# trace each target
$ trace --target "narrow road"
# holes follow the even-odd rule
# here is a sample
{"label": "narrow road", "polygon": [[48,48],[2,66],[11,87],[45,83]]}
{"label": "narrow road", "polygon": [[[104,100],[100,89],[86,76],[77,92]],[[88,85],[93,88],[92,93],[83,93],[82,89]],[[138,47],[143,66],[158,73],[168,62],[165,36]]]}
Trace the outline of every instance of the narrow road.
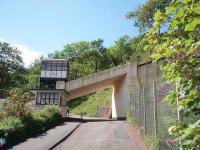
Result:
{"label": "narrow road", "polygon": [[83,123],[81,125],[71,136],[56,147],[55,146],[54,150],[146,150],[145,146],[139,135],[138,131],[124,121],[94,121]]}

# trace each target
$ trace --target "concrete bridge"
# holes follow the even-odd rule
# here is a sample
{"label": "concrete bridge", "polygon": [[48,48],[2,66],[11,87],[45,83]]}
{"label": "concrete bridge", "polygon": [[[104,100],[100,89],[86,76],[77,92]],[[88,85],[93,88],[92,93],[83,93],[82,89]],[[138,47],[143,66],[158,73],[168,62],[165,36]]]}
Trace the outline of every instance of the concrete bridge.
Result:
{"label": "concrete bridge", "polygon": [[[114,119],[118,119],[125,118],[129,105],[135,91],[138,90],[143,87],[151,86],[154,80],[158,79],[160,76],[160,72],[159,68],[160,64],[153,63],[149,63],[140,65],[138,65],[135,63],[128,63],[128,64],[120,66],[114,67],[110,69],[97,73],[78,79],[70,81],[65,83],[65,90],[70,93],[69,94],[61,97],[60,104],[63,117],[65,117],[66,113],[66,101],[68,101],[94,92],[108,88],[112,88],[113,89],[112,98],[112,116]],[[57,85],[57,89],[62,89],[62,85],[58,83]]]}

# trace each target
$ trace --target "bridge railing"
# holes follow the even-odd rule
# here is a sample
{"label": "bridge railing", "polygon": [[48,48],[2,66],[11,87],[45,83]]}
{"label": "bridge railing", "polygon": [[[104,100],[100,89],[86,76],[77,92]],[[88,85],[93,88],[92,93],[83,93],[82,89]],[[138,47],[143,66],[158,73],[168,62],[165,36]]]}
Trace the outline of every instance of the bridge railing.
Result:
{"label": "bridge railing", "polygon": [[164,101],[165,96],[169,93],[170,89],[171,90],[175,88],[171,86],[162,81],[158,80],[160,81],[153,81],[152,83],[152,87],[143,87],[141,90],[137,91],[133,94],[133,99],[132,99],[130,107],[132,111],[131,112],[135,122],[140,128],[141,134],[149,138],[147,139],[152,145],[153,149],[166,150],[172,150],[177,148],[177,145],[170,145],[169,143],[171,137],[169,136],[168,132],[168,128],[173,125],[178,121],[177,116],[177,112],[174,106]]}
{"label": "bridge railing", "polygon": [[121,66],[114,67],[110,69],[106,70],[96,73],[74,80],[70,81],[66,83],[66,89],[69,90],[77,88],[81,86],[82,86],[94,83],[95,82],[97,82],[107,79],[127,73],[126,72],[126,65],[119,65]]}

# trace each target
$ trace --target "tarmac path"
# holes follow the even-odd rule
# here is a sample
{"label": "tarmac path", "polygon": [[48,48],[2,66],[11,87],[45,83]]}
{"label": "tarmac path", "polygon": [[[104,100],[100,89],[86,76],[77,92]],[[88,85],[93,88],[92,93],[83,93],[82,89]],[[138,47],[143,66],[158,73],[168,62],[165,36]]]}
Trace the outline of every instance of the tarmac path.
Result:
{"label": "tarmac path", "polygon": [[83,123],[76,129],[74,133],[56,147],[55,146],[54,150],[144,150],[148,149],[145,146],[144,142],[143,142],[137,129],[136,129],[130,125],[125,121],[110,121],[92,120],[87,122]]}

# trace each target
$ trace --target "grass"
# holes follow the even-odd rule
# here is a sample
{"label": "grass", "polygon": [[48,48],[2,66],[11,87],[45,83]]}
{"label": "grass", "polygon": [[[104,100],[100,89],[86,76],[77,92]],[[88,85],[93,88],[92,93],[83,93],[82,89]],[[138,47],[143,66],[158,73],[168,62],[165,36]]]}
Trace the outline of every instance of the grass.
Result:
{"label": "grass", "polygon": [[97,108],[98,107],[104,106],[107,105],[111,105],[111,103],[112,89],[108,89],[101,91],[91,94],[88,95],[80,98],[74,99],[68,102],[68,105],[70,109],[70,112],[74,114],[80,115],[82,112],[86,113],[86,116],[94,117],[96,116]]}

